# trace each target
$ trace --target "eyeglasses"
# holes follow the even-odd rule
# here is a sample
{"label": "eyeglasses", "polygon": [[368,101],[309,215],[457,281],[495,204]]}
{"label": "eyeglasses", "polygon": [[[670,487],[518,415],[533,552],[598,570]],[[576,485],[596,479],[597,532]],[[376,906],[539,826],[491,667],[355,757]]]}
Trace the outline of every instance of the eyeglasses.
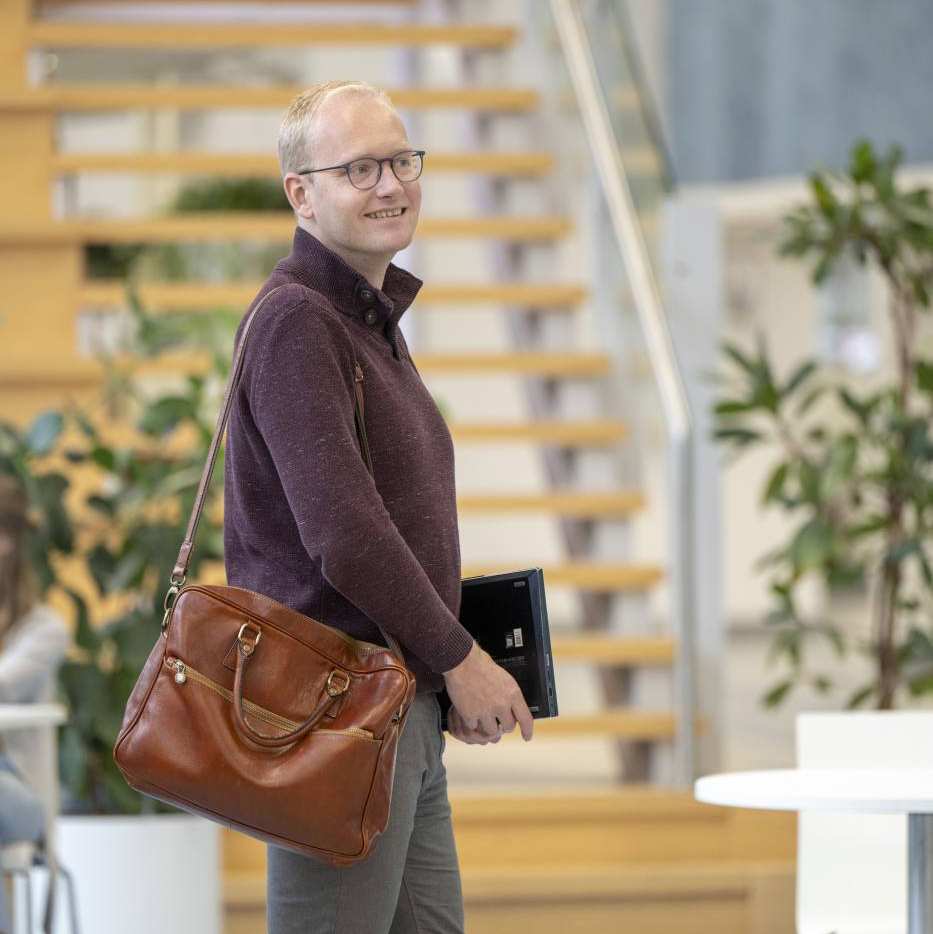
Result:
{"label": "eyeglasses", "polygon": [[397,179],[402,182],[411,182],[418,178],[422,172],[425,150],[408,150],[383,159],[368,157],[357,159],[347,163],[311,170],[302,170],[296,173],[300,175],[343,168],[351,184],[357,189],[367,190],[376,186],[381,178],[383,163],[389,162]]}

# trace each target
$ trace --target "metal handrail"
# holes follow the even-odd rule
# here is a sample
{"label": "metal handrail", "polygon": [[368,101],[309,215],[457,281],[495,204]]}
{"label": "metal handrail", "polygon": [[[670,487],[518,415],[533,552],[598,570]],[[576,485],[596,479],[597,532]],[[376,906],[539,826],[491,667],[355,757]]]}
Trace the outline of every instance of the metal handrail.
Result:
{"label": "metal handrail", "polygon": [[662,129],[657,107],[646,77],[641,57],[634,39],[634,27],[627,0],[609,0],[609,13],[618,20],[622,41],[623,51],[627,61],[631,78],[636,87],[638,103],[646,131],[661,159],[662,188],[668,192],[673,191],[677,183],[673,160]]}
{"label": "metal handrail", "polygon": [[672,548],[671,575],[672,610],[679,647],[676,664],[676,774],[681,785],[691,786],[696,775],[695,594],[695,558],[694,549],[695,499],[693,461],[694,426],[684,382],[626,174],[596,70],[595,63],[578,0],[551,0],[552,12],[586,132],[607,201],[611,221],[628,275],[654,378],[660,394],[670,449],[670,524]]}

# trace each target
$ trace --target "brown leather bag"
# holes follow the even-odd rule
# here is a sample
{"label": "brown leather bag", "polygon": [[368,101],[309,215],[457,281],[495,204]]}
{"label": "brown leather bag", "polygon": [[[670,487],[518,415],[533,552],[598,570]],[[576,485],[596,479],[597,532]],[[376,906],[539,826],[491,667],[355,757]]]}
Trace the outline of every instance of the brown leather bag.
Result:
{"label": "brown leather bag", "polygon": [[[379,628],[390,648],[359,640],[256,592],[233,586],[184,584],[196,529],[220,442],[242,370],[246,340],[257,314],[273,289],[256,305],[245,324],[185,536],[166,596],[162,631],[130,695],[113,755],[128,784],[139,791],[262,840],[342,867],[365,859],[388,822],[398,741],[415,695],[416,684],[396,640]],[[372,465],[363,417],[363,371],[355,362],[356,420],[362,452],[371,473]]]}

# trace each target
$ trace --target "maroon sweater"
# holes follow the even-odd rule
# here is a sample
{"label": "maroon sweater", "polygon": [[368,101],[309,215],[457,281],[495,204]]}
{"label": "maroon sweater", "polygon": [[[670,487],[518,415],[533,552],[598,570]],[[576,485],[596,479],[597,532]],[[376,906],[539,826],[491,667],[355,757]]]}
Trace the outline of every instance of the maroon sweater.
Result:
{"label": "maroon sweater", "polygon": [[[261,593],[359,639],[385,645],[374,621],[399,641],[421,692],[443,688],[442,674],[466,658],[474,640],[458,620],[461,573],[453,446],[448,427],[414,366],[398,324],[423,282],[391,263],[380,291],[311,234],[296,226],[291,254],[279,261],[247,312],[273,287],[286,284],[262,308],[248,335],[242,377],[230,411],[224,459],[224,546],[227,583]],[[360,451],[354,418],[354,354],[364,373],[365,421],[375,476],[369,473]],[[238,344],[246,314],[237,329]]]}

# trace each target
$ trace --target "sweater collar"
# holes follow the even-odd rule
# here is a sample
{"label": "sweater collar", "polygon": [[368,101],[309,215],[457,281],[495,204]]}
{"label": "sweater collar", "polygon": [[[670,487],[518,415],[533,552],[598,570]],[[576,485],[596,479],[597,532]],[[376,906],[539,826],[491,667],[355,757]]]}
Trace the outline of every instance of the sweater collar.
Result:
{"label": "sweater collar", "polygon": [[382,289],[378,289],[341,257],[304,229],[296,224],[291,253],[279,263],[310,288],[322,294],[341,312],[357,320],[366,328],[383,330],[394,343],[394,333],[399,321],[414,300],[423,283],[419,278],[391,262],[387,268]]}

